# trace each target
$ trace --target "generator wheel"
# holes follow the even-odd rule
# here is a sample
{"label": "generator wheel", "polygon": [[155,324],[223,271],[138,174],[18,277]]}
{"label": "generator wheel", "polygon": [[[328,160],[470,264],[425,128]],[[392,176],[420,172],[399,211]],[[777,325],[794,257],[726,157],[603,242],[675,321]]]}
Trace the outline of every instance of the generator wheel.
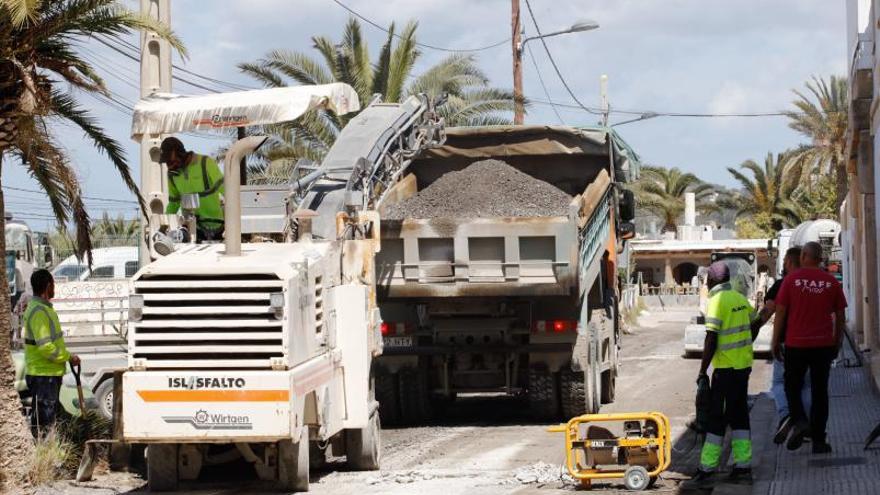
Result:
{"label": "generator wheel", "polygon": [[396,373],[392,373],[382,368],[378,368],[375,372],[374,379],[374,383],[376,399],[379,403],[379,413],[383,424],[390,426],[394,426],[400,423],[399,394],[399,390],[398,377]]}
{"label": "generator wheel", "polygon": [[351,469],[359,471],[374,471],[379,469],[381,456],[380,418],[378,412],[374,412],[371,416],[368,424],[365,428],[346,430],[345,435],[347,464]]}
{"label": "generator wheel", "polygon": [[278,490],[285,491],[304,492],[309,490],[309,452],[308,427],[302,426],[299,438],[295,439],[282,440],[278,444]]}
{"label": "generator wheel", "polygon": [[179,477],[178,472],[178,444],[151,444],[146,448],[147,466],[147,480],[149,490],[156,492],[173,491],[177,490]]}
{"label": "generator wheel", "polygon": [[639,491],[646,489],[651,481],[647,471],[643,466],[629,466],[624,473],[624,484],[628,490]]}
{"label": "generator wheel", "polygon": [[616,372],[612,369],[604,371],[601,375],[601,402],[604,404],[608,404],[614,402],[616,393]]}
{"label": "generator wheel", "polygon": [[540,366],[534,366],[529,369],[528,376],[528,392],[527,397],[530,414],[536,419],[546,420],[549,419],[555,420],[558,416],[559,392],[554,374],[549,371],[546,367]]}
{"label": "generator wheel", "polygon": [[402,422],[406,424],[422,424],[428,421],[432,418],[432,409],[431,407],[426,374],[414,368],[404,368],[398,373],[399,377],[399,387],[400,417]]}

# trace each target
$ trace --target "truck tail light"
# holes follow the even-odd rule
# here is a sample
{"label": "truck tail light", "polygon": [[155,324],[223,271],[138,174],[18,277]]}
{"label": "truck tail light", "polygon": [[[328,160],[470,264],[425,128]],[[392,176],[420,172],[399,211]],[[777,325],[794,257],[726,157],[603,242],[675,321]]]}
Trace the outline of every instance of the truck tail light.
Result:
{"label": "truck tail light", "polygon": [[576,331],[577,327],[577,320],[552,319],[554,320],[535,320],[532,327],[532,333],[544,334],[553,333],[562,333]]}
{"label": "truck tail light", "polygon": [[414,333],[414,325],[409,323],[397,322],[386,322],[382,321],[380,328],[381,334],[384,337],[389,337],[405,335],[410,335]]}

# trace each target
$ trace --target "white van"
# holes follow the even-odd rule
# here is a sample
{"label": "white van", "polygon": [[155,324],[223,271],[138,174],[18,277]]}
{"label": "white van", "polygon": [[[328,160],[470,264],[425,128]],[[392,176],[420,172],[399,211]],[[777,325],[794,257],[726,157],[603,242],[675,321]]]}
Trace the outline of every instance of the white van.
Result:
{"label": "white van", "polygon": [[75,255],[67,258],[54,268],[53,273],[56,282],[130,278],[136,273],[139,267],[138,254],[138,247],[120,247],[100,248],[92,250],[93,262],[91,271],[86,262],[78,260]]}

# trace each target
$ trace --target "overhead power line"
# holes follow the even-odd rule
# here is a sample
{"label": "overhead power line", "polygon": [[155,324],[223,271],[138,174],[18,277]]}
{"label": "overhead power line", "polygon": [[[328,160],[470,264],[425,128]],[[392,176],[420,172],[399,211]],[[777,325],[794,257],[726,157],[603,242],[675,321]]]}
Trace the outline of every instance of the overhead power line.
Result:
{"label": "overhead power line", "polygon": [[[608,112],[612,114],[631,115],[651,115],[666,117],[720,118],[751,117],[777,117],[790,115],[790,113],[777,111],[757,112],[708,113],[692,112],[679,112],[625,109],[616,109],[612,108]],[[562,108],[578,110],[584,110],[581,106],[577,105],[561,103],[542,99],[529,97],[528,100],[532,103],[543,105],[552,105]],[[590,113],[593,114],[602,110],[597,107],[590,107]]]}
{"label": "overhead power line", "polygon": [[[203,75],[185,68],[176,64],[172,64],[173,68],[179,71],[222,86],[225,86],[231,89],[240,90],[247,90],[260,89],[258,88],[222,80]],[[138,53],[140,52],[140,48],[124,39],[120,38],[108,38],[126,46]]]}
{"label": "overhead power line", "polygon": [[[134,200],[125,200],[121,199],[82,195],[81,198],[89,200],[110,202],[128,204],[138,204],[138,202]],[[45,191],[2,185],[3,190],[8,190],[28,193],[46,195]]]}
{"label": "overhead power line", "polygon": [[540,68],[538,66],[535,58],[531,50],[531,46],[526,47],[529,57],[531,60],[536,72],[536,74],[549,104],[560,123],[560,124],[565,125],[565,121],[561,116],[557,108],[557,103],[553,102],[550,95],[547,87],[541,74]]}
{"label": "overhead power line", "polygon": [[[439,51],[457,53],[479,52],[500,46],[510,42],[512,38],[508,38],[482,47],[461,49],[444,47],[423,43],[416,42],[415,45],[425,48]],[[345,4],[338,0],[330,0],[356,17],[376,28],[388,34],[391,34],[390,29],[377,23],[361,14]],[[395,32],[393,36],[399,39],[404,39]]]}
{"label": "overhead power line", "polygon": [[[139,57],[131,54],[123,49],[119,46],[109,42],[100,37],[95,36],[94,39],[114,51],[129,59],[139,63],[140,61]],[[213,93],[218,93],[222,92],[221,90],[209,87],[196,82],[191,81],[183,77],[177,76],[172,73],[172,79],[197,88]]]}
{"label": "overhead power line", "polygon": [[541,31],[533,12],[529,0],[525,1],[528,12],[536,31],[550,62],[560,81],[570,96],[577,104],[580,108],[589,113],[596,115],[602,115],[603,111],[597,111],[586,106],[579,100],[568,84],[561,72],[548,47],[545,39],[542,35]]}
{"label": "overhead power line", "polygon": [[[100,43],[128,58],[136,62],[140,63],[140,48],[133,44],[120,38],[95,36],[94,38]],[[171,64],[174,70],[184,73],[229,89],[240,91],[257,89],[259,88],[252,87],[218,79],[203,75],[175,64]],[[213,88],[177,75],[172,72],[172,79],[176,80],[185,84],[214,93],[223,92],[224,89]]]}

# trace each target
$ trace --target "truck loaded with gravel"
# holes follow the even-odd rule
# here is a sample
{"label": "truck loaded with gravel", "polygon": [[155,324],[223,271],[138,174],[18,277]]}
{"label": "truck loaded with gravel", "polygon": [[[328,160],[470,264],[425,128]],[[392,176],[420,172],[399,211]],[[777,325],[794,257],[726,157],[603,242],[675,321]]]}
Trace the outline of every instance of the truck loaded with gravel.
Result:
{"label": "truck loaded with gravel", "polygon": [[382,249],[376,256],[377,286],[384,350],[375,367],[375,387],[383,423],[420,423],[430,420],[440,407],[459,396],[478,394],[503,394],[524,396],[535,418],[552,419],[597,411],[601,402],[613,402],[618,363],[617,259],[625,240],[633,236],[633,195],[623,187],[638,174],[638,157],[611,129],[534,126],[447,128],[445,145],[421,152],[379,204]]}

